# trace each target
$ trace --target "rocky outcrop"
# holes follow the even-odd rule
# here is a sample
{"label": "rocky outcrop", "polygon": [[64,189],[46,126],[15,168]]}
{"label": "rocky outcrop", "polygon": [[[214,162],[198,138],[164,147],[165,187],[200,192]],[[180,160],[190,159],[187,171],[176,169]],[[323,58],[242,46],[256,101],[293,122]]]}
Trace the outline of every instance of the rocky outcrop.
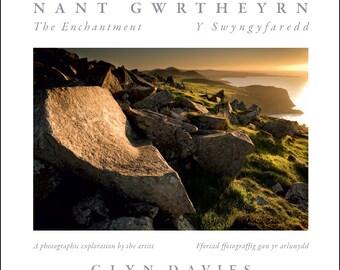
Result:
{"label": "rocky outcrop", "polygon": [[308,185],[304,183],[293,183],[289,191],[286,193],[285,197],[290,203],[294,204],[299,208],[304,211],[308,210]]}
{"label": "rocky outcrop", "polygon": [[87,77],[87,85],[92,86],[99,86],[105,88],[107,88],[111,93],[115,93],[123,90],[118,80],[112,73],[112,70],[113,72],[115,68],[112,64],[102,61],[100,61],[94,65],[91,69],[89,69]]}
{"label": "rocky outcrop", "polygon": [[242,166],[246,160],[246,156],[253,151],[254,147],[253,143],[247,135],[241,131],[235,131],[227,134],[222,133],[194,136],[193,137],[197,146],[196,158],[199,165],[208,172],[232,177],[236,177],[239,173]]}
{"label": "rocky outcrop", "polygon": [[270,204],[268,203],[270,202],[261,196],[259,194],[256,198],[257,204],[261,206],[266,205]]}
{"label": "rocky outcrop", "polygon": [[73,206],[72,211],[73,216],[76,223],[83,226],[89,226],[101,220],[105,220],[105,219],[109,218],[109,210],[105,204],[105,203],[101,195],[97,192],[94,196],[87,197],[82,200],[78,202]]}
{"label": "rocky outcrop", "polygon": [[158,214],[159,210],[159,208],[155,206],[146,203],[140,202],[132,202],[125,205],[126,211],[126,213],[133,217],[139,217],[144,216],[148,217],[152,219]]}
{"label": "rocky outcrop", "polygon": [[188,118],[180,113],[179,113],[174,110],[169,108],[169,107],[165,107],[161,109],[160,112],[161,113],[167,116],[183,122],[190,122]]}
{"label": "rocky outcrop", "polygon": [[149,110],[140,110],[128,108],[124,111],[129,119],[129,120],[138,133],[143,137],[152,141],[165,158],[168,161],[180,159],[185,159],[195,152],[196,148],[195,144],[190,134],[195,132],[198,130],[196,126],[163,115]]}
{"label": "rocky outcrop", "polygon": [[276,138],[280,139],[287,135],[294,135],[298,131],[298,127],[296,122],[291,121],[283,119],[280,119],[265,123],[262,127],[262,129],[270,133]]}
{"label": "rocky outcrop", "polygon": [[238,99],[234,99],[230,104],[231,105],[233,109],[238,110],[244,111],[246,110],[246,106],[244,102],[243,101],[239,102]]}
{"label": "rocky outcrop", "polygon": [[201,113],[205,114],[209,112],[207,109],[207,108],[200,104],[194,102],[186,98],[177,98],[175,101],[174,106],[177,106],[183,109],[185,109],[185,111],[192,111]]}
{"label": "rocky outcrop", "polygon": [[[84,75],[83,70],[78,69],[77,63],[81,63],[81,59],[79,59],[78,55],[68,52],[62,49],[54,49],[34,49],[34,89],[38,89],[59,86],[66,86],[85,85],[86,83],[80,75]],[[85,66],[87,72],[87,60]]]}
{"label": "rocky outcrop", "polygon": [[194,226],[185,218],[185,217],[181,216],[177,218],[173,221],[175,227],[176,227],[177,230],[182,230],[180,231],[187,230],[195,230]]}
{"label": "rocky outcrop", "polygon": [[141,144],[137,141],[133,141],[131,128],[119,106],[108,90],[98,87],[71,87],[69,88],[57,88],[41,91],[35,95],[34,104],[34,153],[37,158],[43,159],[60,168],[66,168],[76,174],[96,182],[110,190],[117,191],[127,197],[151,203],[170,215],[177,216],[183,213],[189,213],[195,211],[189,199],[178,175],[165,161],[156,148],[147,144]]}
{"label": "rocky outcrop", "polygon": [[106,220],[95,224],[90,227],[90,229],[95,230],[154,230],[152,218],[151,220],[149,217],[142,217],[138,218],[132,217],[121,217],[116,219],[110,220]]}
{"label": "rocky outcrop", "polygon": [[229,102],[225,102],[225,103],[218,104],[215,108],[217,110],[218,114],[223,116],[227,117],[232,124],[239,124],[239,119],[238,121],[237,115],[233,110],[233,109]]}
{"label": "rocky outcrop", "polygon": [[[128,74],[134,83],[141,86],[147,87],[154,88],[154,85],[150,83],[135,73],[131,71],[127,70],[126,70]],[[123,66],[122,68],[124,68]]]}
{"label": "rocky outcrop", "polygon": [[282,196],[280,195],[284,195],[284,191],[280,183],[277,183],[271,187],[271,190],[276,194]]}
{"label": "rocky outcrop", "polygon": [[249,109],[239,114],[238,113],[238,118],[239,122],[245,125],[249,123],[253,120],[257,118],[261,111],[260,107],[259,107],[255,104],[253,104]]}
{"label": "rocky outcrop", "polygon": [[168,91],[164,90],[165,91],[160,91],[149,96],[137,102],[132,106],[133,108],[142,109],[156,110],[165,105],[171,102],[174,98],[172,94]]}
{"label": "rocky outcrop", "polygon": [[112,71],[113,75],[118,79],[121,85],[124,89],[129,87],[129,86],[133,85],[133,81],[130,76],[128,72],[125,68],[124,66],[116,68]]}
{"label": "rocky outcrop", "polygon": [[113,95],[115,98],[122,99],[124,95],[126,96],[126,100],[130,103],[133,104],[139,101],[144,99],[153,94],[156,93],[156,88],[152,87],[147,87],[136,85],[132,85],[127,89],[121,92],[119,92]]}
{"label": "rocky outcrop", "polygon": [[227,122],[226,118],[222,117],[215,116],[211,115],[189,115],[188,117],[192,123],[198,127],[199,129],[212,130],[225,130],[227,127]]}
{"label": "rocky outcrop", "polygon": [[58,186],[62,181],[62,176],[58,169],[42,160],[38,159],[34,159],[34,173],[33,177],[34,181],[34,196],[35,200],[40,201],[45,200]]}
{"label": "rocky outcrop", "polygon": [[210,98],[209,99],[210,101],[217,102],[219,103],[224,101],[225,97],[225,95],[224,90],[221,90]]}

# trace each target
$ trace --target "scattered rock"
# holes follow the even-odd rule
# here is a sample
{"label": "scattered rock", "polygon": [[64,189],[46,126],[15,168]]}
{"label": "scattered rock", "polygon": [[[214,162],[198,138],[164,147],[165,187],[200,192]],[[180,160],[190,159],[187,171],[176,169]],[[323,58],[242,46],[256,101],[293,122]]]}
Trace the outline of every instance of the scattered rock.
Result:
{"label": "scattered rock", "polygon": [[293,183],[289,191],[287,192],[285,196],[286,200],[293,204],[294,204],[299,208],[304,211],[307,211],[308,209],[308,185],[304,183]]}
{"label": "scattered rock", "polygon": [[106,220],[95,224],[90,227],[90,229],[95,230],[154,230],[153,224],[153,220],[151,218],[142,216],[142,217],[138,218],[132,217],[121,217],[116,219],[110,220]]}
{"label": "scattered rock", "polygon": [[159,208],[155,206],[146,203],[140,202],[133,202],[135,203],[130,203],[124,208],[126,208],[126,212],[129,216],[138,217],[144,216],[148,217],[152,219],[156,216],[159,210]]}
{"label": "scattered rock", "polygon": [[87,77],[89,68],[88,59],[86,58],[79,58],[81,59],[76,59],[72,62],[72,66],[74,67],[77,73],[76,73],[78,78],[81,78],[85,80]]}
{"label": "scattered rock", "polygon": [[224,101],[225,97],[225,95],[224,90],[222,90],[220,91],[211,97],[209,100],[213,102],[217,102],[219,103]]}
{"label": "scattered rock", "polygon": [[225,102],[225,103],[218,104],[215,108],[216,108],[219,114],[224,116],[228,118],[232,124],[239,124],[239,122],[237,118],[237,114],[233,112],[232,106],[231,106],[229,102]]}
{"label": "scattered rock", "polygon": [[175,131],[175,139],[177,146],[177,151],[178,159],[185,159],[194,154],[196,150],[196,146],[194,141],[191,136],[188,132],[181,128],[177,128]]}
{"label": "scattered rock", "polygon": [[129,96],[126,92],[123,96],[122,94],[121,100],[124,104],[125,103],[130,106],[131,104],[129,100]]}
{"label": "scattered rock", "polygon": [[66,74],[71,74],[68,76],[75,77],[76,77],[78,73],[76,69],[71,65],[66,65],[63,70],[64,70]]}
{"label": "scattered rock", "polygon": [[283,119],[279,119],[277,120],[273,120],[275,121],[265,123],[262,127],[262,129],[270,133],[276,138],[280,139],[287,135],[294,135],[298,131],[297,124],[296,122],[291,121]]}
{"label": "scattered rock", "polygon": [[95,66],[88,71],[87,81],[87,85],[90,86],[99,86],[105,88],[107,88],[113,94],[117,92],[122,91],[122,88],[119,81],[118,80],[112,73],[115,67],[111,64],[103,61],[99,61],[99,62],[95,64]]}
{"label": "scattered rock", "polygon": [[190,134],[195,132],[198,130],[196,126],[177,120],[149,110],[138,110],[129,108],[125,112],[133,126],[140,135],[152,141],[162,154],[168,161],[185,158],[195,152],[196,148],[195,144]]}
{"label": "scattered rock", "polygon": [[259,114],[260,114],[261,110],[257,105],[253,104],[248,110],[238,114],[238,116],[237,116],[240,123],[245,124],[247,124],[251,122],[252,120],[256,119]]}
{"label": "scattered rock", "polygon": [[257,200],[257,204],[261,206],[269,204],[269,201],[264,198],[263,197],[258,195],[256,199]]}
{"label": "scattered rock", "polygon": [[199,112],[205,114],[209,112],[206,107],[200,104],[194,102],[186,98],[177,98],[175,101],[175,106],[179,106],[179,107],[188,111],[192,111]]}
{"label": "scattered rock", "polygon": [[168,76],[165,81],[167,84],[174,84],[174,81],[173,76]]}
{"label": "scattered rock", "polygon": [[178,217],[177,219],[173,220],[174,226],[175,226],[177,230],[182,230],[180,231],[187,230],[195,230],[194,226],[184,217],[182,216]]}
{"label": "scattered rock", "polygon": [[62,181],[62,177],[58,169],[42,160],[38,159],[34,159],[34,198],[39,201],[45,200],[57,187]]}
{"label": "scattered rock", "polygon": [[227,127],[227,122],[226,118],[222,117],[215,116],[211,115],[188,115],[190,121],[200,129],[217,130],[225,130]]}
{"label": "scattered rock", "polygon": [[109,218],[109,209],[107,208],[103,199],[99,192],[98,192],[93,196],[85,198],[77,203],[77,204],[73,206],[72,211],[74,219],[78,225],[89,226],[102,220]]}
{"label": "scattered rock", "polygon": [[209,130],[199,129],[198,131],[193,134],[198,135],[205,135],[220,134],[224,135],[227,134],[226,131],[218,130]]}
{"label": "scattered rock", "polygon": [[118,79],[122,87],[125,89],[132,85],[133,85],[133,81],[130,76],[128,72],[125,68],[124,66],[120,67],[119,67],[113,70],[112,69],[112,74]]}
{"label": "scattered rock", "polygon": [[141,77],[137,75],[137,74],[130,71],[126,70],[128,74],[134,83],[141,86],[147,87],[154,88],[154,85],[150,83]]}
{"label": "scattered rock", "polygon": [[[176,111],[171,109],[172,110],[168,109],[170,110],[163,110],[161,113],[167,116],[183,122],[190,122],[189,119],[181,114],[177,113]],[[166,108],[168,108],[167,106]]]}
{"label": "scattered rock", "polygon": [[184,113],[184,110],[181,108],[180,108],[174,107],[176,108],[172,108],[172,112],[173,111],[176,113],[180,114]]}
{"label": "scattered rock", "polygon": [[132,105],[133,108],[142,109],[156,110],[165,105],[169,103],[173,100],[173,96],[169,91],[165,90],[154,93],[149,96],[140,101],[139,101]]}
{"label": "scattered rock", "polygon": [[284,194],[284,191],[280,183],[277,183],[271,187],[272,191],[276,194],[281,196],[282,195]]}
{"label": "scattered rock", "polygon": [[229,104],[231,105],[233,109],[237,110],[244,111],[246,110],[246,106],[244,102],[242,101],[240,102],[236,99],[235,99]]}
{"label": "scattered rock", "polygon": [[196,141],[197,150],[196,154],[198,164],[204,169],[209,172],[232,177],[236,177],[244,163],[247,155],[253,151],[254,146],[248,135],[241,131],[232,131],[234,132],[223,134],[224,133],[219,133],[208,135],[193,136],[195,143]]}
{"label": "scattered rock", "polygon": [[[77,54],[69,52],[63,49],[51,48],[35,48],[34,51],[34,61],[35,61],[48,64],[49,66],[53,66],[60,70],[63,70],[65,66],[70,65],[71,65],[78,60],[79,60],[79,56]],[[72,74],[68,74],[66,75],[70,75]]]}
{"label": "scattered rock", "polygon": [[165,161],[156,148],[151,145],[143,144],[132,139],[131,128],[123,112],[108,90],[98,87],[70,87],[68,88],[57,88],[41,91],[35,95],[34,104],[34,152],[36,157],[43,159],[60,168],[66,168],[74,173],[99,183],[111,191],[121,193],[125,196],[150,203],[157,206],[169,215],[178,216],[183,213],[195,212],[178,175]]}
{"label": "scattered rock", "polygon": [[156,88],[150,87],[137,86],[133,86],[129,88],[128,89],[126,92],[129,96],[129,101],[133,104],[139,101],[144,99],[152,94],[156,92]]}

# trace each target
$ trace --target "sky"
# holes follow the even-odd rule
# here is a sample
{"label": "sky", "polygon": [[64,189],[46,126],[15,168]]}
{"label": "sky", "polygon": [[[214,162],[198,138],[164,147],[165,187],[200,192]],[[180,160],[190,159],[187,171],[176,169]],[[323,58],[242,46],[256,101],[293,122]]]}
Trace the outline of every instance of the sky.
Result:
{"label": "sky", "polygon": [[81,57],[86,57],[90,60],[103,60],[111,63],[117,66],[124,66],[129,69],[152,70],[150,69],[161,68],[174,67],[187,70],[192,69],[208,69],[238,71],[308,71],[308,49],[304,48],[67,48],[67,50],[77,53]]}

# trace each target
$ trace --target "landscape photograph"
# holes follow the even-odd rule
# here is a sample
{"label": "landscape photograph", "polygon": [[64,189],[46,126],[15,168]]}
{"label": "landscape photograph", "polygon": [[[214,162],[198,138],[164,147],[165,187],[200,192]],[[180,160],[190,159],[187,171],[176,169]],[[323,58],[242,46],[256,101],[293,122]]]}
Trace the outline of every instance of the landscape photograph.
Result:
{"label": "landscape photograph", "polygon": [[198,230],[202,231],[219,230],[272,231],[308,230],[308,86],[308,49],[304,48],[33,48],[33,57],[33,230]]}

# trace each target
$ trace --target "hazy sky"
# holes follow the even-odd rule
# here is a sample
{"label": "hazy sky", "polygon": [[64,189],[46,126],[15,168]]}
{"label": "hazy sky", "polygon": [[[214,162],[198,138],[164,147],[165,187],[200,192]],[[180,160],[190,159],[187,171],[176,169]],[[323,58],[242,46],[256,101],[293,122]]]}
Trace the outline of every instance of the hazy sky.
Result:
{"label": "hazy sky", "polygon": [[79,49],[71,48],[66,49],[76,53],[81,57],[87,57],[91,60],[105,60],[117,66],[123,65],[129,69],[137,68],[143,70],[158,68],[175,67],[181,69],[209,69],[224,70],[247,71],[271,71],[288,70],[307,71],[308,57],[308,49],[302,48],[263,48],[259,49],[227,48],[168,48],[125,48],[121,49],[115,48],[83,48]]}

